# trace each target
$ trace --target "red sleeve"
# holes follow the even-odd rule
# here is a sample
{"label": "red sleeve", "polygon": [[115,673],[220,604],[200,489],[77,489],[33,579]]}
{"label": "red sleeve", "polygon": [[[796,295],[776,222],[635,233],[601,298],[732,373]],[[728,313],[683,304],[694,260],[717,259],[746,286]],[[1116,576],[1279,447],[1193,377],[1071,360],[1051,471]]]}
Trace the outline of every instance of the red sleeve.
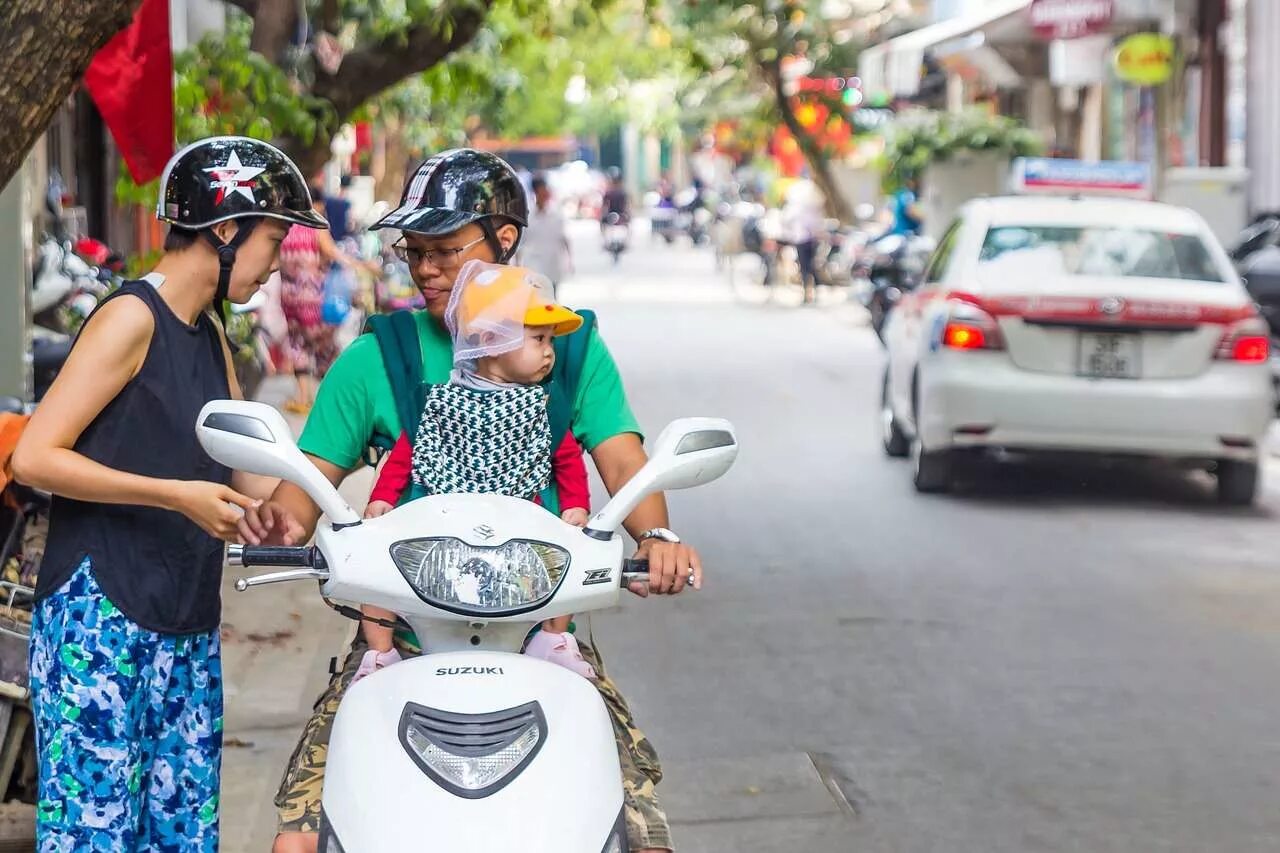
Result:
{"label": "red sleeve", "polygon": [[552,462],[553,474],[559,498],[561,512],[572,508],[590,509],[590,493],[587,472],[582,448],[570,431],[555,453]]}
{"label": "red sleeve", "polygon": [[402,433],[382,468],[370,496],[370,502],[383,501],[395,506],[411,481],[413,452],[406,433]]}

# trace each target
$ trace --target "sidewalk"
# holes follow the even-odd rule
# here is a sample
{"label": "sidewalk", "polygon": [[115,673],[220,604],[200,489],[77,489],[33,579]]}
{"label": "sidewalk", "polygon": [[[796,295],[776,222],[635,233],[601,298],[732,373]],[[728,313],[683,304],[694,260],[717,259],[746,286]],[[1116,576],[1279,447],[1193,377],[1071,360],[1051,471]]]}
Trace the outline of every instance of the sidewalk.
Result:
{"label": "sidewalk", "polygon": [[[226,853],[267,853],[276,830],[272,800],[281,775],[314,702],[327,681],[330,657],[340,653],[355,624],[331,611],[322,601],[313,583],[299,583],[265,586],[240,594],[233,589],[240,570],[228,569],[223,582],[224,619],[222,628],[226,707],[221,850]],[[370,474],[367,470],[350,478],[341,491],[357,507],[367,498]],[[292,388],[288,380],[269,380],[259,398],[274,404],[281,404]],[[296,429],[302,419],[290,418]]]}

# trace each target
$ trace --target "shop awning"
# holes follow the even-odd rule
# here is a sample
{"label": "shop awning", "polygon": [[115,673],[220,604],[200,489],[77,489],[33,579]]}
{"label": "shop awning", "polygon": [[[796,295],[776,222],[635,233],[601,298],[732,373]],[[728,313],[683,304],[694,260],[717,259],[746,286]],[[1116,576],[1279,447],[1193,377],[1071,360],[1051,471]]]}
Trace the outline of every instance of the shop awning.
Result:
{"label": "shop awning", "polygon": [[[936,50],[945,54],[949,43],[956,42],[958,51],[967,52],[972,49],[972,42],[961,41],[980,32],[985,34],[984,45],[996,38],[1006,38],[1014,33],[1031,35],[1025,13],[1032,0],[996,0],[978,13],[955,17],[905,34],[868,48],[861,53],[859,60],[859,72],[865,92],[883,92],[900,97],[908,97],[918,93],[924,53]],[[1002,74],[998,85],[1009,85],[1009,78]]]}

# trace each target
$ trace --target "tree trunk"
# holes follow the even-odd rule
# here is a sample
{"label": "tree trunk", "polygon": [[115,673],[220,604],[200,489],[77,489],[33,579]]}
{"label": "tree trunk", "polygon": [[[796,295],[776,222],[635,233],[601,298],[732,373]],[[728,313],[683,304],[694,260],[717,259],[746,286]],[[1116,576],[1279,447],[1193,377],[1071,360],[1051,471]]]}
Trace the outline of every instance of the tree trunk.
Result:
{"label": "tree trunk", "polygon": [[844,224],[853,223],[852,209],[839,188],[832,174],[829,161],[817,142],[801,124],[792,107],[790,96],[786,94],[780,66],[777,62],[764,62],[760,70],[773,92],[776,109],[790,133],[796,140],[809,167],[811,178],[826,197],[829,214]]}
{"label": "tree trunk", "polygon": [[481,28],[494,0],[453,0],[445,4],[430,20],[348,54],[332,76],[318,67],[311,94],[329,102],[333,108],[332,113],[316,117],[321,121],[315,139],[309,142],[287,137],[279,141],[307,176],[318,172],[329,158],[332,137],[351,114],[368,100],[403,80],[429,69],[469,43]]}
{"label": "tree trunk", "polygon": [[78,85],[95,52],[129,23],[141,0],[77,0],[55,3],[44,0],[0,0],[0,81],[0,125],[9,129],[0,138],[0,188],[7,184],[20,167],[29,150],[51,122],[57,110]]}
{"label": "tree trunk", "polygon": [[[253,0],[250,13],[253,17],[254,25],[250,43],[250,49],[277,64],[282,61],[298,22],[297,18],[298,4],[295,0]],[[236,4],[244,8],[244,4]]]}

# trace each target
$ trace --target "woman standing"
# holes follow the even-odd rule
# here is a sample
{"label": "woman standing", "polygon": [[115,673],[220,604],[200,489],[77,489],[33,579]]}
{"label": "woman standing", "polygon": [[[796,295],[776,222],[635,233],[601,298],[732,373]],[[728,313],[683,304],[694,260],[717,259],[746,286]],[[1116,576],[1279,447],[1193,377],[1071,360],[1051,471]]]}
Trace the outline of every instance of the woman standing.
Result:
{"label": "woman standing", "polygon": [[34,415],[12,458],[16,478],[55,494],[47,550],[40,570],[32,624],[31,683],[39,765],[38,842],[41,851],[217,850],[222,707],[219,635],[222,539],[233,538],[241,509],[254,506],[241,478],[209,458],[195,440],[195,420],[206,401],[240,395],[224,336],[211,311],[227,299],[241,304],[251,297],[276,268],[279,246],[291,224],[323,229],[326,220],[314,213],[306,184],[293,162],[271,145],[235,136],[200,141],[175,155],[164,172],[157,216],[171,225],[162,258],[152,275],[120,286],[87,320],[63,370]]}
{"label": "woman standing", "polygon": [[[329,232],[308,227],[292,227],[282,245],[280,253],[281,303],[288,324],[287,359],[297,380],[297,394],[284,405],[292,413],[307,413],[313,403],[317,384],[324,377],[339,352],[335,338],[338,327],[324,321],[325,276],[335,263],[352,271],[358,263],[339,248]],[[313,204],[316,215],[321,216],[325,198],[320,190],[313,190]]]}

